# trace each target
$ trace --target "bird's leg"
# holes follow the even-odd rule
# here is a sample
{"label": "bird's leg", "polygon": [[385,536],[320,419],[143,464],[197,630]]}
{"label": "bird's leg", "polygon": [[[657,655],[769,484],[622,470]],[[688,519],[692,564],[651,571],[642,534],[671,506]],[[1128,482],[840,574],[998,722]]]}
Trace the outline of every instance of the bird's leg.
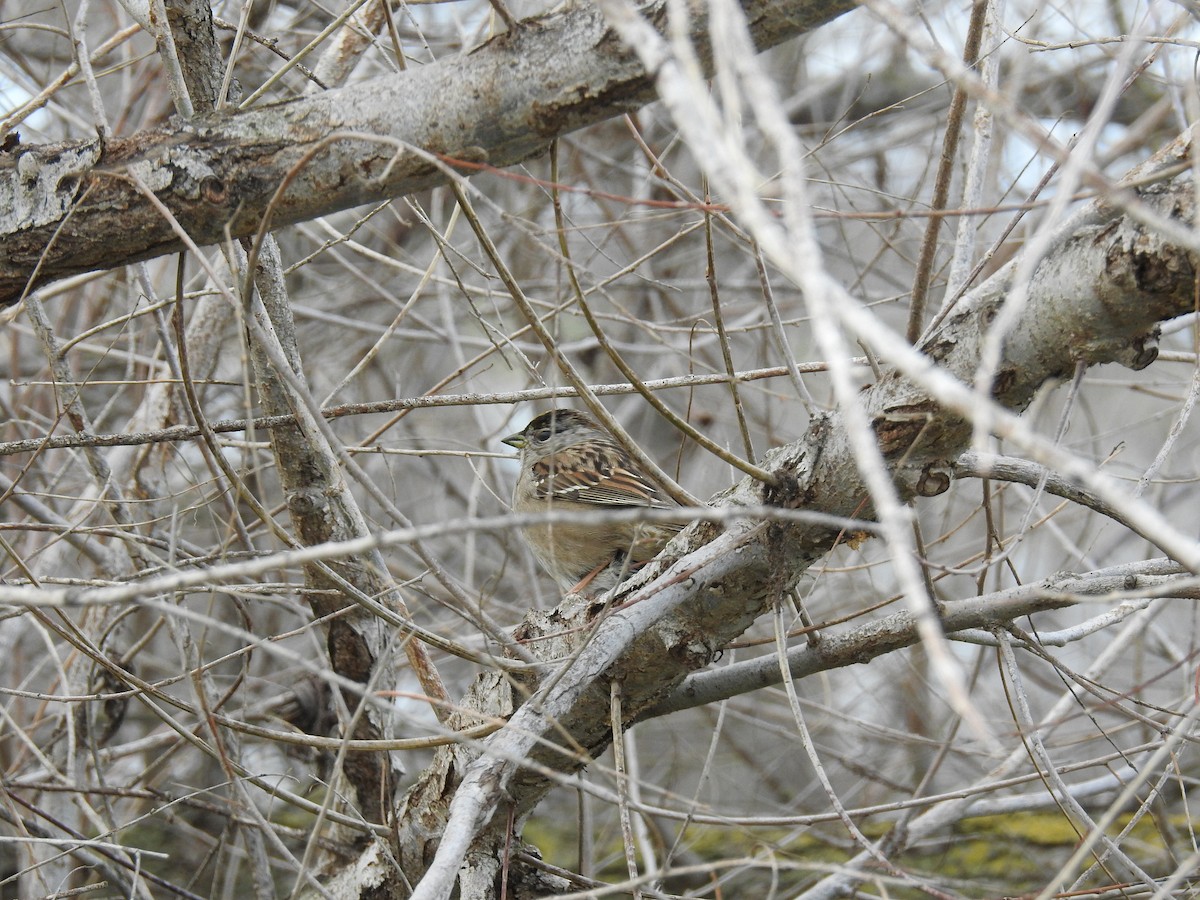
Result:
{"label": "bird's leg", "polygon": [[614,581],[606,582],[604,590],[623,581],[632,573],[639,569],[647,563],[635,561],[631,554],[621,550],[616,550],[610,560],[602,563],[588,573],[567,592],[570,593],[579,593],[596,579],[599,574],[606,569],[619,567]]}
{"label": "bird's leg", "polygon": [[597,566],[589,572],[567,591],[567,594],[580,593],[595,579],[598,574],[610,565],[608,561]]}

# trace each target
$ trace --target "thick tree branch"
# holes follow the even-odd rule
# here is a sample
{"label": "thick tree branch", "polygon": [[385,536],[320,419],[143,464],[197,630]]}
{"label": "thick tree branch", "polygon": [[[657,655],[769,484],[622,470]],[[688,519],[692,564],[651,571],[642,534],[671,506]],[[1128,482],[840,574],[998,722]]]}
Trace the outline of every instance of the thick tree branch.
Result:
{"label": "thick tree branch", "polygon": [[[1074,576],[1059,574],[1032,584],[943,605],[941,619],[947,635],[972,629],[1002,628],[1014,620],[1043,611],[1071,606],[1088,597],[1113,597],[1119,593],[1165,595],[1162,578],[1179,584],[1180,592],[1194,593],[1194,579],[1183,575],[1179,566],[1163,558]],[[797,646],[788,650],[789,670],[794,679],[846,666],[866,663],[885,654],[921,642],[914,615],[902,611],[842,634],[825,637],[816,643]],[[644,714],[647,719],[719,701],[782,682],[778,660],[773,656],[765,656],[690,675],[667,699]]]}
{"label": "thick tree branch", "polygon": [[[400,845],[423,849],[441,840],[429,876],[415,896],[445,897],[460,866],[495,847],[505,826],[497,808],[510,802],[519,816],[533,809],[555,782],[546,770],[572,774],[608,745],[611,735],[606,715],[610,682],[619,680],[627,722],[654,711],[689,674],[700,669],[784,594],[807,567],[828,552],[841,537],[837,529],[802,524],[745,522],[716,535],[717,526],[701,524],[688,529],[620,593],[618,609],[596,623],[597,607],[567,604],[550,613],[531,615],[517,634],[546,659],[569,660],[512,716],[511,727],[490,737],[478,758],[460,748],[446,753],[409,794]],[[1055,254],[1038,265],[1030,285],[1026,317],[1009,342],[993,388],[993,398],[1009,411],[1022,412],[1042,387],[1068,376],[1077,365],[1119,362],[1138,369],[1153,360],[1157,322],[1192,311],[1196,265],[1187,252],[1099,202],[1057,237]],[[950,461],[969,446],[972,426],[962,416],[943,409],[925,388],[890,370],[861,397],[903,499],[937,494],[949,487]],[[748,478],[713,503],[723,507],[778,505],[845,516],[862,515],[867,496],[840,413],[815,419],[805,439],[771,451],[763,462],[793,488],[781,491]],[[990,324],[1014,273],[1011,264],[966,298],[921,348],[943,374],[970,383]],[[1161,215],[1185,222],[1194,221],[1194,193],[1189,182],[1144,191],[1141,198]],[[428,862],[410,857],[403,861],[410,877],[418,877]]]}
{"label": "thick tree branch", "polygon": [[[0,158],[0,239],[0,302],[11,303],[33,287],[68,275],[143,260],[181,249],[178,237],[124,174],[132,168],[153,190],[198,245],[258,232],[270,203],[271,226],[288,224],[444,183],[446,177],[432,153],[504,167],[540,154],[555,137],[637,108],[654,99],[654,86],[639,62],[622,45],[593,6],[581,4],[529,21],[463,56],[301,99],[258,107],[235,114],[215,114],[118,139],[16,148]],[[772,47],[855,8],[852,0],[747,0],[744,7],[760,49]],[[708,45],[705,19],[694,19],[693,39],[702,52]],[[662,25],[665,2],[650,11]]]}

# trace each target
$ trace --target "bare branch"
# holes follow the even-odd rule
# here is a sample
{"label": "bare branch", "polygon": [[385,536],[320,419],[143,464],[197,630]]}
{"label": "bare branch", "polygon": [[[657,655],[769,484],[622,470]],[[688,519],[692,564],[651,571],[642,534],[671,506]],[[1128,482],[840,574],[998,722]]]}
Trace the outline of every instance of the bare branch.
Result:
{"label": "bare branch", "polygon": [[[0,209],[8,212],[0,227],[0,301],[12,302],[39,284],[76,273],[130,263],[177,251],[181,245],[170,227],[122,173],[135,169],[198,245],[256,234],[271,203],[271,225],[276,227],[445,183],[446,175],[430,158],[436,155],[505,167],[543,152],[552,138],[637,108],[653,99],[653,87],[641,66],[608,29],[595,7],[583,3],[531,21],[466,55],[303,99],[210,116],[106,142],[19,148],[0,156]],[[761,49],[766,49],[854,8],[850,0],[793,0],[789,3],[750,0],[745,7]],[[695,37],[706,40],[702,21],[695,22]],[[275,196],[285,179],[296,175],[284,191]]]}

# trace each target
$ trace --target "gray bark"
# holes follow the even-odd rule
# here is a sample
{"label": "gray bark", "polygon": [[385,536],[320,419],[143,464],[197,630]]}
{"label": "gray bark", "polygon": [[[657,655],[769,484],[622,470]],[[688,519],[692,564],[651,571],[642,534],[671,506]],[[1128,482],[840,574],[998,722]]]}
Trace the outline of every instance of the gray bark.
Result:
{"label": "gray bark", "polygon": [[[503,168],[541,153],[555,137],[635,109],[655,99],[652,81],[591,5],[578,4],[523,24],[462,56],[302,99],[265,105],[232,114],[213,114],[102,143],[97,140],[50,146],[18,146],[0,157],[0,302],[12,303],[32,288],[64,276],[143,260],[181,249],[177,234],[123,173],[134,169],[194,241],[202,245],[238,237],[445,183],[449,170],[436,155]],[[856,5],[848,0],[748,0],[744,7],[760,49],[766,49],[835,18]],[[707,45],[704,20],[693,20],[694,38],[701,53]],[[664,3],[649,12],[663,25]]]}
{"label": "gray bark", "polygon": [[[401,864],[412,883],[427,877],[416,897],[444,897],[462,869],[476,871],[489,848],[503,847],[511,808],[518,823],[562,777],[575,773],[612,741],[607,709],[610,682],[620,682],[626,723],[676,707],[665,699],[784,596],[804,571],[842,539],[838,528],[781,521],[745,522],[720,533],[717,525],[697,524],[681,534],[649,568],[617,591],[615,613],[598,604],[570,602],[549,613],[531,614],[517,633],[546,660],[567,660],[513,715],[508,728],[486,740],[481,751],[457,747],[442,752],[409,793],[399,820]],[[1023,324],[1009,339],[992,396],[1010,411],[1023,412],[1040,389],[1071,374],[1077,364],[1121,363],[1138,369],[1153,362],[1157,322],[1192,311],[1195,259],[1154,232],[1098,203],[1059,236],[1056,253],[1035,270]],[[863,401],[904,500],[945,491],[953,458],[970,446],[971,426],[966,420],[941,408],[924,390],[893,370],[864,392]],[[865,515],[860,506],[867,494],[840,414],[815,419],[805,439],[770,451],[763,463],[787,487],[773,488],[748,478],[712,504],[724,507],[772,505],[845,516]],[[975,372],[986,331],[1004,299],[1015,268],[1012,263],[970,295],[921,348],[946,372],[968,382]],[[1195,197],[1189,182],[1142,191],[1141,198],[1161,215],[1186,223],[1194,220]],[[464,704],[493,714],[510,702],[497,678],[489,676]]]}

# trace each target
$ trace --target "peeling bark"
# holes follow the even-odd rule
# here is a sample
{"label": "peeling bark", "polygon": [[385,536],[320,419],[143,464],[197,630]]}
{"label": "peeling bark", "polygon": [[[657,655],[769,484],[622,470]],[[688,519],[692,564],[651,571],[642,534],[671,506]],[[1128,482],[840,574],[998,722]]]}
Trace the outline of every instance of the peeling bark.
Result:
{"label": "peeling bark", "polygon": [[[463,56],[301,99],[264,105],[233,114],[215,113],[114,140],[17,147],[0,156],[0,223],[0,302],[12,303],[33,287],[76,273],[109,268],[177,251],[179,239],[124,174],[134,169],[199,245],[256,234],[274,197],[270,225],[277,227],[445,183],[448,176],[430,157],[434,153],[503,168],[542,153],[554,137],[636,109],[654,99],[653,83],[591,5],[581,4],[532,20]],[[745,8],[761,50],[771,47],[855,8],[852,0],[747,1]],[[707,43],[704,21],[693,22],[694,37],[702,54]],[[665,3],[655,13],[661,22]]]}
{"label": "peeling bark", "polygon": [[[557,781],[544,770],[571,775],[611,741],[608,714],[609,684],[619,680],[626,723],[673,708],[665,699],[776,602],[809,566],[835,546],[841,532],[828,526],[746,522],[717,534],[717,526],[702,523],[685,530],[652,564],[616,591],[615,607],[571,599],[553,611],[531,613],[516,634],[546,660],[568,660],[549,691],[516,709],[509,728],[486,739],[482,754],[458,746],[444,751],[408,794],[399,824],[402,847],[423,849],[402,859],[407,875],[415,884],[427,867],[429,851],[448,832],[465,829],[473,835],[469,857],[501,844],[507,825],[506,806],[511,803],[519,819],[534,808]],[[1073,372],[1076,363],[1146,365],[1158,322],[1193,310],[1196,260],[1141,225],[1098,204],[1074,221],[1033,275],[1025,318],[1009,338],[994,397],[1011,411],[1024,411],[1039,390]],[[815,419],[803,440],[771,450],[762,464],[791,489],[772,488],[749,478],[711,502],[718,507],[774,505],[846,516],[870,517],[862,505],[867,496],[839,413]],[[938,406],[923,388],[891,370],[864,392],[864,400],[886,445],[902,497],[913,500],[931,470],[949,477],[947,462],[969,447],[970,423]],[[1012,263],[961,302],[958,309],[922,346],[947,372],[967,382],[974,374],[988,326],[1010,285],[1016,267]],[[1195,218],[1193,186],[1186,181],[1141,192],[1141,199],[1162,215],[1190,224]],[[483,676],[464,703],[494,711],[503,691],[495,675]],[[564,744],[564,732],[586,755]]]}

